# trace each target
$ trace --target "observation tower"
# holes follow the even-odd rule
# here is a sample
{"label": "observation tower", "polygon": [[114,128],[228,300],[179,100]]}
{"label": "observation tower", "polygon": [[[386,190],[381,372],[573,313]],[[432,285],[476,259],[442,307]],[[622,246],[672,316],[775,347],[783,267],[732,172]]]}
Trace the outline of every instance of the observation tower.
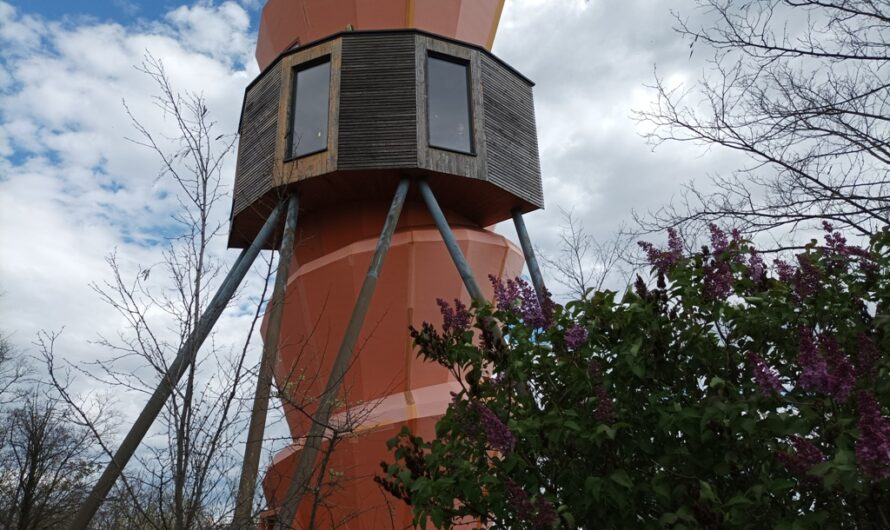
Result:
{"label": "observation tower", "polygon": [[[269,0],[262,11],[256,55],[262,73],[247,87],[243,103],[229,246],[247,248],[274,214],[284,220],[262,244],[281,252],[276,287],[263,324],[264,351],[234,525],[248,524],[269,397],[280,399],[294,443],[277,454],[261,482],[270,509],[262,514],[263,528],[332,528],[402,528],[411,523],[410,508],[386,495],[373,480],[381,461],[390,459],[385,442],[405,426],[428,439],[459,385],[444,367],[416,358],[408,326],[442,322],[436,299],[471,301],[491,299],[488,275],[512,277],[523,271],[523,251],[489,228],[500,221],[515,220],[536,288],[543,289],[521,215],[543,206],[531,81],[490,53],[505,0]],[[335,432],[340,438],[319,479],[317,471]],[[313,516],[315,489],[320,483],[325,497]]]}
{"label": "observation tower", "polygon": [[[416,359],[408,327],[441,320],[436,299],[486,302],[493,295],[486,276],[511,277],[521,273],[524,258],[539,298],[545,290],[522,215],[543,206],[531,81],[490,53],[504,0],[269,0],[263,9],[256,56],[262,72],[245,90],[228,245],[243,249],[67,528],[86,530],[190,366],[197,361],[202,346],[262,249],[278,249],[278,270],[262,328],[264,342],[231,529],[255,529],[252,511],[269,403],[273,396],[281,401],[293,443],[276,455],[261,484],[270,509],[260,515],[262,529],[405,528],[412,523],[410,508],[388,497],[373,480],[381,461],[390,459],[385,443],[405,426],[428,440],[458,386],[447,368]],[[489,228],[512,217],[523,251]]]}

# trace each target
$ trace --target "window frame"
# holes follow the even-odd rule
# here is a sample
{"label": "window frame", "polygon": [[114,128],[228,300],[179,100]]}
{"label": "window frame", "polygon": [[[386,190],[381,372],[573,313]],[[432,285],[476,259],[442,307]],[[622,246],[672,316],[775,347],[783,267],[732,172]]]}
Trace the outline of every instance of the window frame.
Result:
{"label": "window frame", "polygon": [[[477,156],[476,145],[474,102],[473,95],[473,75],[472,60],[453,56],[433,50],[428,49],[426,54],[425,69],[426,113],[426,133],[427,147],[448,152],[471,156]],[[431,138],[430,85],[430,59],[435,59],[460,65],[466,68],[466,82],[467,112],[469,135],[469,151],[434,145]]]}
{"label": "window frame", "polygon": [[294,153],[294,141],[295,117],[297,100],[298,78],[299,73],[325,63],[332,65],[332,55],[329,53],[295,65],[291,69],[292,74],[290,84],[290,99],[287,117],[287,131],[286,154],[284,162],[289,162],[327,151],[329,148],[330,123],[331,125],[330,106],[332,94],[332,82],[334,73],[332,67],[329,67],[328,86],[328,100],[326,132],[324,147],[316,150],[298,155]]}

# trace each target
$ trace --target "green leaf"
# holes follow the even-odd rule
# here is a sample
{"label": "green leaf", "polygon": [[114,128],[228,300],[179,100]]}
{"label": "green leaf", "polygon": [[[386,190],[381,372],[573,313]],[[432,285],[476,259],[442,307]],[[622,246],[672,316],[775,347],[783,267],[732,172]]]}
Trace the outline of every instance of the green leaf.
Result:
{"label": "green leaf", "polygon": [[643,379],[645,375],[645,369],[642,363],[639,362],[635,359],[628,359],[628,365],[634,375],[641,379]]}
{"label": "green leaf", "polygon": [[594,500],[599,501],[601,497],[601,491],[603,483],[602,479],[598,477],[589,476],[585,481],[585,490],[593,496]]}
{"label": "green leaf", "polygon": [[661,477],[656,477],[651,481],[652,488],[658,497],[668,500],[671,498],[670,492],[670,488],[665,478]]}
{"label": "green leaf", "polygon": [[719,500],[716,495],[711,486],[708,482],[703,481],[699,481],[700,489],[700,499],[703,500],[716,503],[719,503]]}
{"label": "green leaf", "polygon": [[628,489],[633,489],[633,483],[626,471],[622,470],[619,470],[614,472],[610,475],[610,479],[620,485]]}
{"label": "green leaf", "polygon": [[742,494],[734,496],[724,505],[728,507],[740,505],[749,505],[753,502]]}
{"label": "green leaf", "polygon": [[839,449],[836,453],[834,458],[834,462],[839,465],[850,464],[855,464],[855,456],[853,452],[848,449]]}
{"label": "green leaf", "polygon": [[580,426],[578,423],[572,420],[567,420],[563,422],[564,426],[576,432],[580,432],[582,430]]}
{"label": "green leaf", "polygon": [[664,525],[674,524],[680,519],[676,514],[671,512],[672,513],[665,513],[659,518],[659,522]]}
{"label": "green leaf", "polygon": [[610,440],[614,440],[616,435],[617,428],[610,425],[602,424],[595,429],[597,430],[593,431],[597,434],[605,434]]}
{"label": "green leaf", "polygon": [[561,506],[558,512],[561,518],[565,521],[566,525],[569,529],[575,529],[577,526],[576,521],[572,513],[567,510],[563,510],[564,506]]}

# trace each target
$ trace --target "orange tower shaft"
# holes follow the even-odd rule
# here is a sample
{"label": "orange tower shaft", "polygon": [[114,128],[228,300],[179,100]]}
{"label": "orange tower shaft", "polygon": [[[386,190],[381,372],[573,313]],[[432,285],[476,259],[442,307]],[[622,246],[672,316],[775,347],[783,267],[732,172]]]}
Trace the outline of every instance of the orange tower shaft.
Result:
{"label": "orange tower shaft", "polygon": [[[391,460],[385,442],[406,426],[419,435],[431,438],[436,424],[459,386],[446,368],[416,357],[408,327],[442,321],[436,299],[460,300],[469,305],[470,298],[427,211],[419,203],[407,203],[395,233],[340,396],[342,403],[330,422],[348,433],[338,442],[320,483],[323,502],[317,503],[312,495],[302,502],[293,528],[309,528],[315,503],[314,528],[403,528],[411,524],[411,508],[384,493],[373,480],[381,461]],[[297,249],[287,288],[276,377],[279,387],[288,390],[282,398],[290,432],[299,441],[308,433],[317,403],[314,398],[321,395],[376,243],[386,205],[370,203],[333,212],[304,225],[301,235],[308,244]],[[522,269],[522,254],[502,236],[451,215],[455,235],[473,271],[498,276],[516,276]],[[284,502],[302,446],[299,442],[278,453],[263,482],[265,496],[273,510]],[[486,281],[485,295],[492,295]]]}
{"label": "orange tower shaft", "polygon": [[[229,243],[236,248],[254,240],[271,212],[299,203],[298,222],[288,217],[281,256],[294,256],[283,266],[263,329],[266,345],[252,421],[239,496],[234,526],[244,527],[262,437],[268,375],[274,376],[275,396],[281,400],[292,443],[276,455],[261,484],[269,507],[262,515],[261,525],[267,529],[406,528],[413,522],[410,507],[386,494],[373,479],[390,455],[385,442],[405,427],[428,439],[459,386],[449,368],[418,359],[408,329],[442,321],[437,301],[483,302],[493,295],[487,277],[513,277],[522,271],[524,253],[538,293],[544,290],[522,222],[522,214],[543,206],[531,82],[490,52],[505,0],[269,0],[263,9],[256,56],[263,73],[245,90]],[[518,226],[523,252],[489,227],[511,217]]]}

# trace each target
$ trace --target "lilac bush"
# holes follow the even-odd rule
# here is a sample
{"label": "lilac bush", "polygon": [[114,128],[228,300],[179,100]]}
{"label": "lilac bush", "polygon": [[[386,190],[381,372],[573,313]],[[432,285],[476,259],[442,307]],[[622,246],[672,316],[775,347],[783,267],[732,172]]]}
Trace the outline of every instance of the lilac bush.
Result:
{"label": "lilac bush", "polygon": [[[563,306],[537,300],[533,289],[521,279],[494,279],[494,304],[464,309],[442,303],[442,330],[429,323],[411,333],[422,357],[450,368],[463,387],[437,425],[435,439],[423,440],[406,431],[389,441],[394,454],[377,479],[386,490],[413,506],[416,523],[448,528],[469,517],[495,528],[540,529],[567,528],[862,529],[890,527],[890,233],[876,235],[867,248],[855,245],[831,225],[825,225],[824,243],[813,242],[801,253],[767,260],[737,234],[712,226],[710,245],[688,255],[677,232],[669,231],[667,248],[640,244],[652,267],[650,278],[638,277],[627,293],[597,292]],[[490,340],[484,331],[494,322],[501,327],[502,341]]]}

